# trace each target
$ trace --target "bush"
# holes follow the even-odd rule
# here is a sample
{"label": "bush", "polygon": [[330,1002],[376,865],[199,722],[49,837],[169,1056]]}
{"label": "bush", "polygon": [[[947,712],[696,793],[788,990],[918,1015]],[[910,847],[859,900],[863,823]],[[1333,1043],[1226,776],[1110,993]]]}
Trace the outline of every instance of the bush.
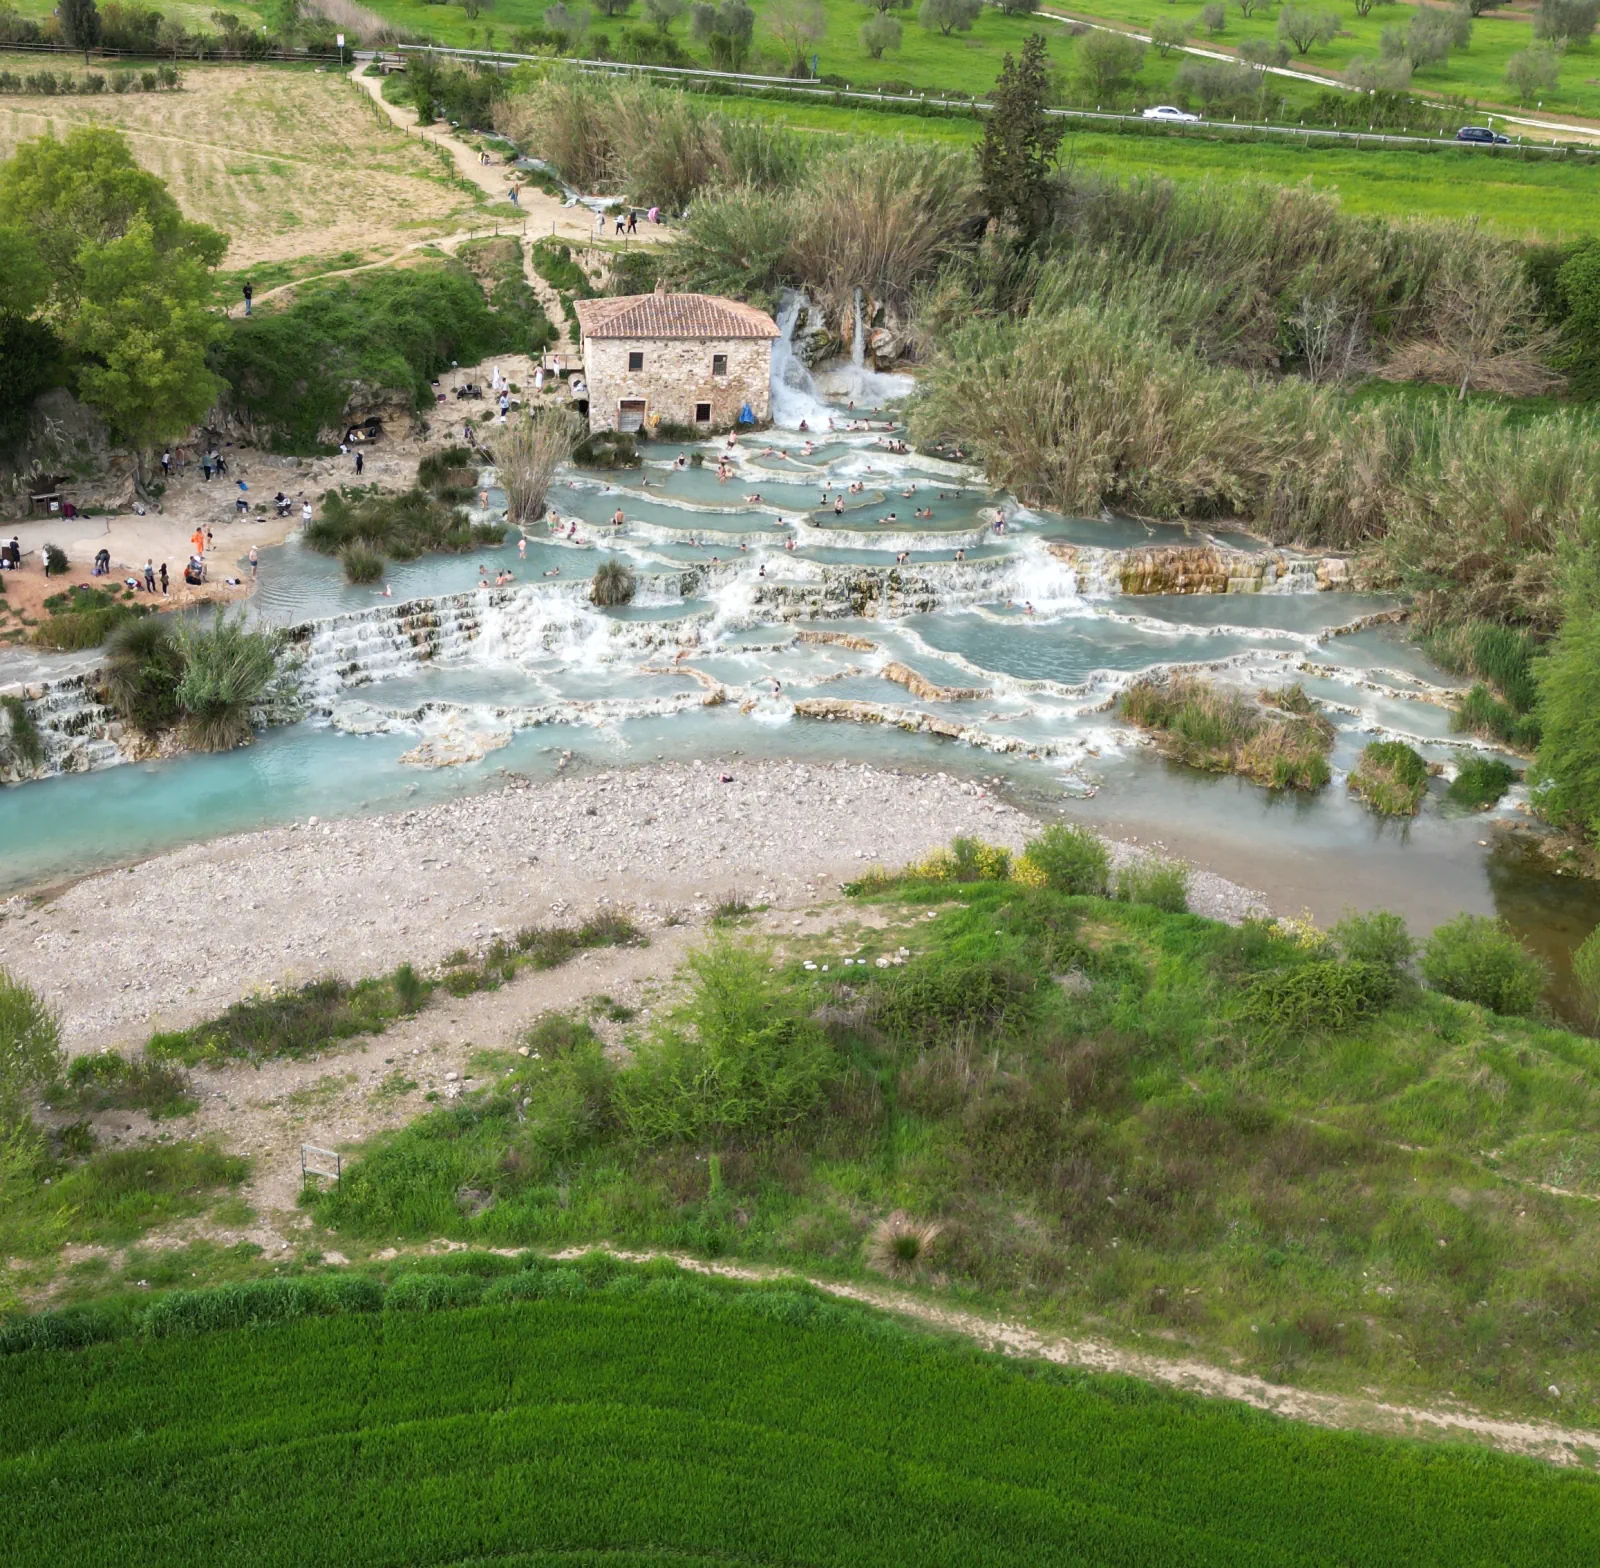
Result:
{"label": "bush", "polygon": [[435,1311],[479,1303],[489,1283],[482,1278],[469,1274],[417,1274],[402,1274],[389,1288],[384,1301],[385,1308],[390,1310]]}
{"label": "bush", "polygon": [[1287,1039],[1318,1031],[1338,1032],[1383,1009],[1392,999],[1398,986],[1394,972],[1386,966],[1336,960],[1319,960],[1262,975],[1251,982],[1245,994],[1244,1017],[1247,1023],[1266,1036]]}
{"label": "bush", "polygon": [[1566,618],[1538,672],[1543,731],[1537,755],[1536,776],[1539,808],[1552,822],[1600,838],[1600,552],[1575,557],[1567,567],[1564,598]]}
{"label": "bush", "polygon": [[631,603],[636,590],[636,577],[631,568],[622,561],[610,559],[601,564],[594,574],[590,590],[590,601],[598,607],[615,607]]}
{"label": "bush", "polygon": [[399,494],[381,492],[375,485],[369,488],[348,487],[323,494],[322,515],[302,529],[302,542],[317,553],[338,555],[342,562],[349,551],[361,570],[376,556],[380,573],[383,556],[406,562],[431,551],[464,552],[503,541],[505,529],[497,524],[470,524],[466,512],[444,504],[420,486]]}
{"label": "bush", "polygon": [[53,1011],[33,989],[0,968],[0,1136],[15,1125],[26,1120],[29,1099],[36,1087],[54,1078],[60,1069],[59,1023]]}
{"label": "bush", "polygon": [[1509,746],[1525,749],[1535,748],[1540,740],[1541,726],[1538,717],[1531,713],[1518,713],[1511,705],[1495,696],[1487,686],[1481,682],[1474,685],[1452,716],[1452,728],[1497,740]]}
{"label": "bush", "polygon": [[97,1111],[114,1108],[136,1108],[146,1110],[155,1119],[189,1114],[198,1107],[187,1076],[170,1065],[141,1054],[130,1058],[111,1051],[78,1056],[70,1062],[62,1095],[81,1109]]}
{"label": "bush", "polygon": [[1363,751],[1356,767],[1350,774],[1348,787],[1379,815],[1412,816],[1417,814],[1426,791],[1429,769],[1419,754],[1403,743],[1395,741],[1377,741],[1369,744]]}
{"label": "bush", "polygon": [[43,547],[44,569],[46,576],[61,574],[69,570],[69,563],[65,550],[52,543],[46,543]]}
{"label": "bush", "polygon": [[1518,941],[1504,921],[1464,913],[1436,929],[1427,941],[1421,961],[1422,974],[1432,988],[1460,1000],[1476,1003],[1496,1012],[1520,1016],[1532,1015],[1538,1007],[1548,977],[1544,964]]}
{"label": "bush", "polygon": [[1517,777],[1516,769],[1501,760],[1474,756],[1464,761],[1445,793],[1453,804],[1472,809],[1482,809],[1496,804]]}
{"label": "bush", "polygon": [[148,616],[119,626],[108,640],[102,672],[106,703],[123,719],[147,736],[156,736],[177,722],[181,712],[177,694],[184,667],[182,650],[170,621]]}
{"label": "bush", "polygon": [[1572,961],[1573,981],[1581,1015],[1591,1032],[1600,1027],[1600,927],[1596,927],[1575,951]]}
{"label": "bush", "polygon": [[184,1336],[258,1326],[306,1317],[379,1310],[385,1300],[382,1287],[375,1281],[356,1278],[326,1278],[258,1280],[194,1290],[172,1292],[156,1300],[142,1315],[141,1328],[152,1337]]}
{"label": "bush", "polygon": [[1331,935],[1341,954],[1349,963],[1385,970],[1398,978],[1406,973],[1417,951],[1417,946],[1401,916],[1388,911],[1375,911],[1365,914],[1348,914],[1333,926]]}
{"label": "bush", "polygon": [[1034,971],[1008,958],[975,957],[958,959],[922,957],[892,972],[872,1000],[872,1016],[877,1025],[894,1036],[918,1043],[979,1031],[1001,1034],[1028,1018],[1034,1010],[1041,977]]}
{"label": "bush", "polygon": [[637,1047],[634,1065],[617,1077],[616,1095],[622,1121],[631,1134],[645,1145],[710,1138],[742,1140],[767,1136],[805,1116],[817,1105],[836,1069],[834,1053],[821,1029],[800,1014],[798,1001],[775,983],[764,951],[720,935],[688,959],[692,980],[690,997],[676,1015]]}
{"label": "bush", "polygon": [[1186,913],[1188,909],[1189,868],[1181,862],[1146,855],[1131,861],[1117,872],[1115,895],[1119,901],[1150,906],[1168,913]]}
{"label": "bush", "polygon": [[1047,885],[1053,890],[1074,895],[1105,896],[1109,875],[1109,852],[1098,835],[1087,829],[1051,824],[1027,843],[1025,852],[1029,860],[1042,869]]}

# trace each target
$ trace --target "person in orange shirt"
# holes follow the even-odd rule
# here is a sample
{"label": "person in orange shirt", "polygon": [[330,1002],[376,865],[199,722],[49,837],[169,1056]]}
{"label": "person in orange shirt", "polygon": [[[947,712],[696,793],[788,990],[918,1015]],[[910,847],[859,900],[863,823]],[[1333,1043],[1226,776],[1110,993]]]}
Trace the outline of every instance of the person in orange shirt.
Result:
{"label": "person in orange shirt", "polygon": [[205,536],[202,528],[197,527],[190,540],[196,555],[203,556],[205,549]]}

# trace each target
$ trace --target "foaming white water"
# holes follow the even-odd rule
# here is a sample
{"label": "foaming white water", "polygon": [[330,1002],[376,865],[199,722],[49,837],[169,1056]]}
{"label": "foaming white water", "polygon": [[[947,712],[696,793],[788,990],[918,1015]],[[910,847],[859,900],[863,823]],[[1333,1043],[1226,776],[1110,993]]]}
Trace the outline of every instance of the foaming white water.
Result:
{"label": "foaming white water", "polygon": [[796,431],[803,421],[813,430],[824,430],[831,410],[820,397],[810,369],[797,352],[793,339],[796,326],[802,311],[808,310],[810,302],[804,294],[796,292],[783,296],[777,320],[780,335],[773,345],[770,376],[773,422],[780,426]]}
{"label": "foaming white water", "polygon": [[1049,552],[1038,537],[1028,537],[1012,555],[1009,577],[1009,596],[1018,604],[1031,606],[1035,620],[1083,614],[1086,608],[1077,570],[1071,565]]}

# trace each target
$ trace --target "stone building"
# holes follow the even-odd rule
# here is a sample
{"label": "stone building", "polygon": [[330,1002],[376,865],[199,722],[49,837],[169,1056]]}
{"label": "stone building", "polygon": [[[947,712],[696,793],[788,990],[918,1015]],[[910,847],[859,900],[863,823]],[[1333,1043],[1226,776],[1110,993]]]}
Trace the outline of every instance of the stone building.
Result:
{"label": "stone building", "polygon": [[757,308],[730,299],[696,294],[670,294],[659,288],[654,294],[576,301],[591,430],[650,431],[660,422],[711,428],[735,425],[748,410],[748,418],[764,424],[770,417],[770,375],[772,343],[780,334],[772,318]]}

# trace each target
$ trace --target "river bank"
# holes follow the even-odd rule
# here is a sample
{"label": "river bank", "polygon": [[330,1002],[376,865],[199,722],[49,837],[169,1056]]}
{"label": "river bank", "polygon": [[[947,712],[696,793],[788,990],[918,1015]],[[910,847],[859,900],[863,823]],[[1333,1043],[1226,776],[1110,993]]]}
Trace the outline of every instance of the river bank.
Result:
{"label": "river bank", "polygon": [[[644,927],[705,917],[717,902],[735,891],[751,902],[783,906],[876,863],[897,867],[964,833],[1019,847],[1035,829],[1035,819],[970,780],[845,763],[819,765],[732,757],[525,783],[417,809],[339,821],[311,821],[218,839],[77,882],[47,902],[17,897],[0,906],[0,963],[41,991],[61,1015],[69,1052],[136,1044],[154,1030],[186,1026],[261,988],[336,973],[352,979],[410,961],[425,963],[529,924],[576,918],[605,902],[630,905]],[[1234,920],[1265,901],[1238,885],[1200,870],[1192,888],[1196,911]]]}

